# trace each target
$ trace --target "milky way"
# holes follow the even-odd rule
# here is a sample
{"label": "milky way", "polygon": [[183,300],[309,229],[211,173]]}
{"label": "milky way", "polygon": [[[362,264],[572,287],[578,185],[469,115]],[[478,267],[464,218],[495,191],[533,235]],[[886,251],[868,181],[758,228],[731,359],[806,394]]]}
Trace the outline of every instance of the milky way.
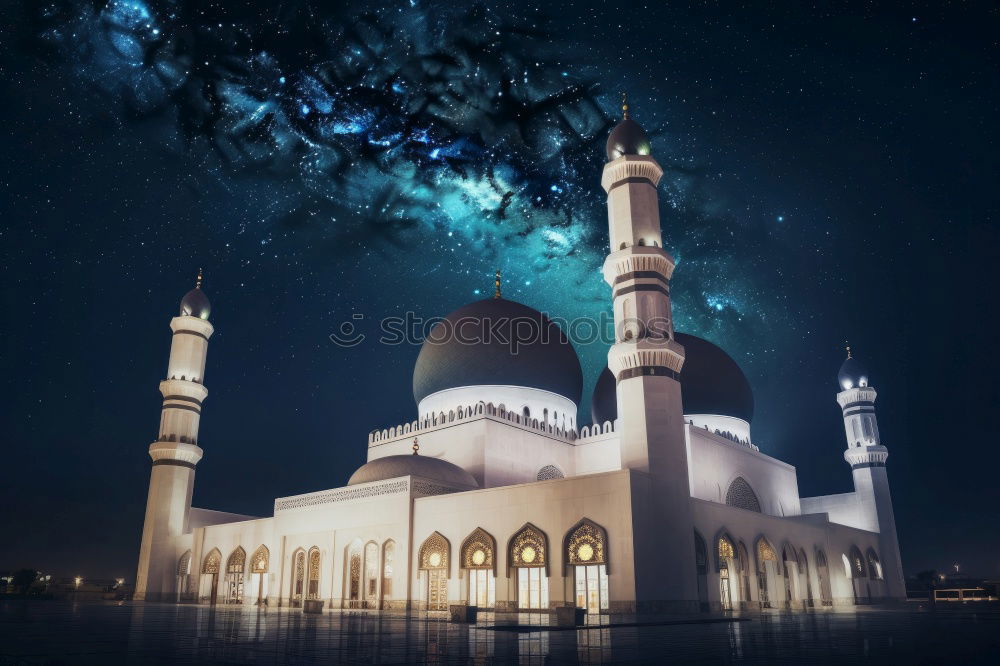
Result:
{"label": "milky way", "polygon": [[[266,179],[247,206],[255,215],[234,225],[264,256],[300,262],[302,229],[317,230],[325,247],[337,246],[341,265],[362,266],[372,253],[404,263],[428,285],[451,284],[451,305],[488,292],[490,272],[499,267],[508,278],[506,294],[564,318],[594,315],[610,306],[599,271],[606,249],[606,211],[598,180],[606,134],[616,120],[619,88],[629,77],[586,61],[535,11],[528,19],[477,6],[467,11],[413,2],[367,6],[364,14],[309,2],[207,4],[184,0],[49,3],[40,9],[37,39],[87,89],[99,95],[123,121],[160,123],[164,148],[184,153],[195,166],[194,181]],[[731,327],[760,322],[759,288],[731,270],[737,260],[726,240],[707,237],[714,211],[700,197],[695,159],[661,137],[663,146],[656,154],[667,170],[662,196],[665,218],[683,221],[666,232],[686,287],[674,293],[679,327],[727,338]],[[580,349],[586,364],[595,368],[604,360],[604,346]],[[648,126],[656,146],[660,125]],[[430,288],[423,297],[431,301],[440,288]],[[399,274],[375,280],[399,281]]]}

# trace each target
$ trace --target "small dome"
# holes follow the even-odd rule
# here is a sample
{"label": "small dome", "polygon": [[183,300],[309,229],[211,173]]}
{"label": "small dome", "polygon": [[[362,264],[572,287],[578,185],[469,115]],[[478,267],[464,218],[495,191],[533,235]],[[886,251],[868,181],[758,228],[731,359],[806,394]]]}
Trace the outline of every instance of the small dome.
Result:
{"label": "small dome", "polygon": [[[699,337],[682,333],[675,333],[675,340],[685,347],[685,360],[680,376],[684,414],[708,414],[738,418],[750,423],[753,417],[754,401],[750,384],[737,363],[721,348]],[[593,423],[597,424],[615,420],[617,416],[616,382],[614,376],[606,367],[599,378],[594,391],[591,408]]]}
{"label": "small dome", "polygon": [[395,455],[375,459],[361,466],[349,479],[348,485],[353,485],[407,476],[417,476],[451,486],[478,488],[478,483],[472,475],[461,467],[444,460],[420,455],[407,454],[409,455]]}
{"label": "small dome", "polygon": [[868,386],[868,372],[862,363],[853,357],[849,356],[843,363],[840,368],[838,375],[838,382],[842,390],[845,390],[856,387],[864,387]]}
{"label": "small dome", "polygon": [[209,319],[211,309],[209,300],[200,287],[196,287],[188,292],[182,299],[180,306],[180,316],[191,316],[207,320]]}
{"label": "small dome", "polygon": [[625,118],[612,130],[608,138],[606,146],[607,160],[611,161],[625,155],[651,155],[651,147],[647,135],[638,123],[629,118]]}
{"label": "small dome", "polygon": [[425,397],[443,390],[468,386],[499,385],[525,387],[549,391],[578,404],[582,394],[582,372],[577,354],[562,329],[543,314],[525,305],[501,298],[492,298],[475,302],[457,309],[434,326],[422,346],[414,367],[413,382],[414,397],[418,405]]}

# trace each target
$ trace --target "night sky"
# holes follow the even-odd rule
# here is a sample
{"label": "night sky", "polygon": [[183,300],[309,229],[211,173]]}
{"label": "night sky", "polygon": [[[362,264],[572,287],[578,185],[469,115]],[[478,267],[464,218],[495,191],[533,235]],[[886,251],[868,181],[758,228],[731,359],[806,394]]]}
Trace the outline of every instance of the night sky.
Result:
{"label": "night sky", "polygon": [[[619,116],[620,90],[628,90],[632,116],[650,132],[654,155],[667,171],[660,188],[665,243],[679,262],[671,288],[677,328],[720,344],[741,364],[755,391],[754,441],[763,452],[794,464],[804,496],[852,490],[835,380],[846,340],[869,367],[888,461],[904,567],[1000,575],[996,317],[997,218],[998,14],[995,4],[693,3],[464,3],[411,0],[360,3],[161,0],[6,2],[0,45],[2,185],[3,457],[0,570],[26,566],[68,575],[134,577],[150,466],[146,448],[156,436],[172,316],[202,266],[216,332],[210,344],[194,506],[267,516],[276,497],[340,486],[365,459],[367,432],[415,418],[410,374],[419,347],[368,342],[346,350],[328,339],[347,320],[371,336],[385,316],[436,316],[492,293],[493,271],[503,269],[505,296],[566,319],[610,311],[610,291],[599,272],[607,247],[606,211],[599,181],[607,132]],[[582,422],[607,346],[578,345],[586,382]]]}

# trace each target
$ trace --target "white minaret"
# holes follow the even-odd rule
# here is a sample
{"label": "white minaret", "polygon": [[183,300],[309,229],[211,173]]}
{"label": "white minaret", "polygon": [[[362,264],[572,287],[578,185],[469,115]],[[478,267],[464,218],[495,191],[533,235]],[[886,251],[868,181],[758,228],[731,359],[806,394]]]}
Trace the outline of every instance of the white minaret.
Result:
{"label": "white minaret", "polygon": [[838,377],[841,390],[836,397],[842,410],[848,447],[843,457],[851,466],[863,529],[879,533],[879,556],[889,596],[893,598],[905,599],[905,589],[891,497],[886,469],[887,449],[881,445],[874,404],[877,394],[875,389],[869,385],[867,372],[861,363],[853,357],[848,346],[847,358],[842,365]]}
{"label": "white minaret", "polygon": [[198,442],[201,406],[208,393],[203,383],[209,338],[215,330],[209,321],[210,303],[201,288],[202,275],[199,269],[196,287],[185,295],[180,304],[180,314],[169,322],[173,335],[166,379],[160,382],[159,389],[163,396],[159,436],[149,447],[149,454],[153,460],[134,597],[137,601],[162,599],[173,586],[176,562],[172,539],[189,531],[189,521],[195,469],[203,454]]}
{"label": "white minaret", "polygon": [[634,490],[636,597],[639,608],[697,609],[698,594],[694,575],[663,576],[664,567],[680,572],[695,571],[693,528],[679,371],[684,361],[684,348],[673,340],[669,281],[675,266],[672,256],[663,249],[656,187],[664,171],[650,154],[650,145],[643,129],[628,117],[628,105],[623,103],[624,119],[612,130],[607,143],[608,161],[603,170],[602,186],[608,194],[610,252],[603,266],[604,278],[613,290],[616,343],[609,349],[608,365],[616,380],[622,467],[640,472],[646,486]]}

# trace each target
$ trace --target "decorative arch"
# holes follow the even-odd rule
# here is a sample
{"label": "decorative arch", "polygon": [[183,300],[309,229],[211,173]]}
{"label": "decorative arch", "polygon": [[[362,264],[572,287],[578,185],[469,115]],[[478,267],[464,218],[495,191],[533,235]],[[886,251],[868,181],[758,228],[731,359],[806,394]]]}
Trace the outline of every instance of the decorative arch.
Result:
{"label": "decorative arch", "polygon": [[314,546],[309,550],[307,559],[308,563],[307,575],[308,583],[307,591],[308,599],[319,599],[319,589],[321,569],[321,556],[319,548]]}
{"label": "decorative arch", "polygon": [[292,553],[292,565],[293,569],[291,582],[290,599],[293,606],[300,606],[302,601],[305,589],[306,554],[304,549],[300,548]]}
{"label": "decorative arch", "polygon": [[387,600],[391,598],[394,574],[395,560],[395,541],[392,539],[387,539],[382,546],[382,581],[381,585],[383,604],[384,609]]}
{"label": "decorative arch", "polygon": [[860,550],[856,545],[852,545],[849,554],[849,559],[851,578],[863,578],[867,577],[865,563]]}
{"label": "decorative arch", "polygon": [[605,571],[610,573],[608,546],[608,537],[605,528],[587,518],[583,518],[565,534],[563,545],[564,561],[564,576],[568,574],[568,566],[605,565]]}
{"label": "decorative arch", "polygon": [[704,575],[707,571],[707,567],[708,559],[706,542],[699,532],[695,529],[694,534],[695,556],[696,570],[699,575]]}
{"label": "decorative arch", "polygon": [[727,529],[723,528],[717,533],[714,542],[715,567],[717,571],[721,570],[724,566],[728,566],[727,560],[731,560],[734,565],[738,564],[737,559],[737,554],[736,541],[730,534]]}
{"label": "decorative arch", "polygon": [[241,574],[245,571],[246,556],[246,552],[241,546],[237,546],[235,550],[230,555],[227,560],[226,568],[226,572],[232,574]]}
{"label": "decorative arch", "polygon": [[548,542],[547,536],[541,529],[528,522],[512,536],[508,544],[508,576],[511,568],[530,567],[544,567],[546,577],[549,573]]}
{"label": "decorative arch", "polygon": [[554,465],[546,465],[539,469],[536,475],[536,480],[541,481],[566,478],[564,474],[560,469],[560,468]]}
{"label": "decorative arch", "polygon": [[213,548],[205,557],[203,561],[202,572],[204,574],[216,574],[220,573],[221,565],[221,553],[217,548]]}
{"label": "decorative arch", "polygon": [[450,542],[440,533],[435,531],[426,539],[420,547],[418,555],[419,569],[424,570],[442,569],[448,572],[449,568]]}
{"label": "decorative arch", "polygon": [[781,564],[786,576],[790,573],[787,564],[790,562],[794,563],[798,566],[798,554],[795,548],[786,542],[782,545],[781,554]]}
{"label": "decorative arch", "polygon": [[758,497],[748,482],[741,476],[737,476],[730,484],[726,494],[725,503],[730,506],[761,513],[761,506]]}
{"label": "decorative arch", "polygon": [[487,569],[492,571],[493,575],[497,575],[496,555],[497,547],[495,538],[481,527],[477,527],[462,543],[460,553],[460,576],[462,571],[468,569]]}
{"label": "decorative arch", "polygon": [[359,538],[354,538],[348,545],[345,552],[346,560],[344,571],[345,575],[346,597],[348,601],[348,607],[357,607],[363,599],[361,582],[362,572],[363,543]]}
{"label": "decorative arch", "polygon": [[832,605],[832,589],[830,579],[829,565],[823,549],[817,548],[815,552],[815,560],[819,585],[820,599],[822,605]]}
{"label": "decorative arch", "polygon": [[177,570],[177,576],[186,576],[190,574],[191,561],[192,555],[191,551],[189,550],[182,554],[178,561]]}
{"label": "decorative arch", "polygon": [[757,539],[755,551],[757,562],[759,572],[764,570],[765,562],[772,561],[776,563],[775,566],[778,567],[777,560],[778,560],[776,552],[766,537],[761,536]]}
{"label": "decorative arch", "polygon": [[874,580],[882,580],[884,577],[881,563],[876,552],[875,552],[873,548],[869,548],[866,553],[867,557],[869,577]]}
{"label": "decorative arch", "polygon": [[251,572],[259,574],[267,573],[269,569],[269,550],[266,546],[262,544],[255,551],[251,559]]}

